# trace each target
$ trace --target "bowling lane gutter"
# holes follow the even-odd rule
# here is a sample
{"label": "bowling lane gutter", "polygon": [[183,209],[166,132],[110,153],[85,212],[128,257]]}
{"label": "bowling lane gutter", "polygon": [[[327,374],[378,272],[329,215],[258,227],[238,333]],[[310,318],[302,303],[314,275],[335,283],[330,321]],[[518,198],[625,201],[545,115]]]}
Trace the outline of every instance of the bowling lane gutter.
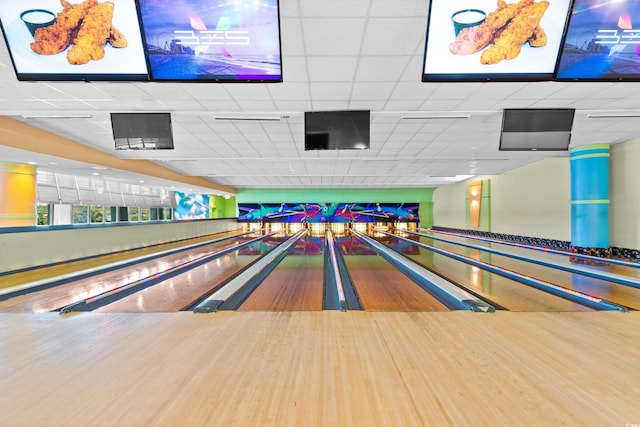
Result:
{"label": "bowling lane gutter", "polygon": [[30,293],[36,292],[47,289],[74,281],[84,279],[99,274],[108,272],[165,256],[212,244],[254,233],[254,231],[244,232],[245,233],[236,234],[176,248],[141,256],[91,268],[61,275],[38,280],[7,288],[0,289],[0,301],[2,301]]}
{"label": "bowling lane gutter", "polygon": [[[602,299],[591,295],[586,294],[548,282],[518,273],[461,255],[403,237],[383,231],[382,233],[395,238],[400,239],[442,255],[467,263],[518,282],[544,291],[596,310],[607,310],[627,312],[628,308]],[[475,249],[482,250],[486,250],[486,248],[476,247]],[[411,234],[421,235],[419,233],[407,232]],[[422,237],[432,237],[423,235]]]}
{"label": "bowling lane gutter", "polygon": [[264,279],[278,264],[287,254],[290,248],[294,246],[297,241],[307,233],[307,229],[302,229],[279,246],[268,253],[257,262],[250,266],[231,280],[220,289],[209,296],[193,308],[193,312],[198,314],[215,312],[219,310],[234,310],[238,308],[260,284]]}
{"label": "bowling lane gutter", "polygon": [[216,252],[212,252],[174,267],[152,275],[85,299],[73,303],[53,311],[59,311],[60,315],[74,311],[91,311],[121,299],[159,283],[207,263],[226,254],[234,252],[241,248],[250,244],[265,239],[277,232],[273,232],[255,238],[234,246],[229,247]]}
{"label": "bowling lane gutter", "polygon": [[[453,236],[466,239],[499,244],[550,253],[582,259],[599,263],[605,263],[622,266],[640,269],[640,263],[626,261],[622,260],[605,258],[574,253],[570,253],[565,251],[548,248],[528,245],[495,239],[484,238],[477,236],[471,236],[436,230],[429,230],[421,228],[419,230],[427,231],[431,233],[435,233]],[[405,232],[418,235],[455,244],[467,245],[465,243],[456,241],[451,241],[428,234],[418,233],[407,231]],[[483,250],[487,250],[487,248],[482,246]]]}
{"label": "bowling lane gutter", "polygon": [[407,258],[390,249],[379,242],[358,231],[351,230],[352,234],[366,243],[374,249],[378,254],[416,282],[421,287],[435,298],[446,307],[452,310],[465,310],[479,312],[495,312],[495,307],[480,299],[474,295],[462,289]]}

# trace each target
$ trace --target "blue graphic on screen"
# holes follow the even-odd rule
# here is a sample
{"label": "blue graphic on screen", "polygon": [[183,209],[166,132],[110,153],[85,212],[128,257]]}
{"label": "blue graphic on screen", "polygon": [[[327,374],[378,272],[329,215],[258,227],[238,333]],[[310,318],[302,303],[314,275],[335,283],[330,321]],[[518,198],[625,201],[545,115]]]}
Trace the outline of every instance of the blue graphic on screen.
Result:
{"label": "blue graphic on screen", "polygon": [[152,80],[237,81],[282,81],[281,65],[278,0],[174,0],[169,2],[160,0],[140,0],[139,4],[143,30],[145,37]]}
{"label": "blue graphic on screen", "polygon": [[369,223],[398,221],[403,222],[419,222],[418,212],[419,208],[419,203],[283,203],[281,204],[239,204],[239,222],[278,222],[293,223],[297,222],[314,223],[341,223],[360,222]]}
{"label": "blue graphic on screen", "polygon": [[556,76],[560,79],[636,79],[640,77],[640,0],[630,1],[576,0],[574,4],[573,10]]}
{"label": "blue graphic on screen", "polygon": [[178,220],[191,219],[206,219],[210,217],[210,197],[207,195],[182,193],[180,192],[175,192],[175,198],[178,206],[174,210],[174,219]]}

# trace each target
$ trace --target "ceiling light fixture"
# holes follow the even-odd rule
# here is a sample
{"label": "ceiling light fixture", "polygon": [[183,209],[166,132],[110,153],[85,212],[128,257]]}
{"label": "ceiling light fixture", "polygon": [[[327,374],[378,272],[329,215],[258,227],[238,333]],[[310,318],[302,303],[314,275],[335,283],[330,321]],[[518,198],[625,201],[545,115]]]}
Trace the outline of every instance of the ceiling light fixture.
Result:
{"label": "ceiling light fixture", "polygon": [[421,120],[444,119],[466,119],[470,118],[470,114],[444,114],[442,115],[417,115],[413,116],[411,115],[401,116],[401,120]]}
{"label": "ceiling light fixture", "polygon": [[588,119],[589,118],[640,118],[640,112],[630,112],[626,113],[623,112],[619,113],[591,113],[587,114]]}
{"label": "ceiling light fixture", "polygon": [[63,119],[84,118],[91,118],[94,116],[87,114],[79,114],[77,115],[21,115],[22,118],[27,119]]}
{"label": "ceiling light fixture", "polygon": [[215,121],[216,120],[239,121],[281,121],[282,117],[280,116],[266,116],[262,117],[256,116],[248,116],[244,117],[240,116],[214,116]]}

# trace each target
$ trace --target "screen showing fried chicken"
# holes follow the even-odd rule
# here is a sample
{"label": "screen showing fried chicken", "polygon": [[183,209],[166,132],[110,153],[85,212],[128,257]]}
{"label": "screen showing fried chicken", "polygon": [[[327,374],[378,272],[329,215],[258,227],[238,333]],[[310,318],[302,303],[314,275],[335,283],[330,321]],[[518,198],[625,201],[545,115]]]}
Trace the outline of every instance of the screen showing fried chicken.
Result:
{"label": "screen showing fried chicken", "polygon": [[135,81],[149,80],[135,0],[34,0],[29,2],[0,2],[0,21],[18,79],[23,80],[131,80]]}
{"label": "screen showing fried chicken", "polygon": [[[432,0],[430,5],[422,80],[427,81],[525,81],[553,79],[558,55],[567,21],[571,0],[464,0],[460,1]],[[484,16],[484,19],[462,24],[456,21],[461,13],[473,10],[476,16]]]}

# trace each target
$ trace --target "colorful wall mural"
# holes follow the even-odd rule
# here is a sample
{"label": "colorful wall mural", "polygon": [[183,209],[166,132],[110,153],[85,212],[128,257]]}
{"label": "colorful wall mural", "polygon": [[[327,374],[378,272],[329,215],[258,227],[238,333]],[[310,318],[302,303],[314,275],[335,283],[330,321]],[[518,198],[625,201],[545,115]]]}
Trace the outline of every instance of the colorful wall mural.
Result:
{"label": "colorful wall mural", "polygon": [[298,223],[343,223],[358,222],[367,223],[400,221],[405,222],[419,222],[419,203],[283,203],[279,204],[257,203],[240,203],[238,207],[239,213],[238,221],[243,222],[275,222]]}
{"label": "colorful wall mural", "polygon": [[208,195],[196,194],[190,194],[179,192],[175,192],[175,197],[177,206],[174,210],[174,219],[178,220],[191,219],[203,219],[210,218],[210,199]]}

